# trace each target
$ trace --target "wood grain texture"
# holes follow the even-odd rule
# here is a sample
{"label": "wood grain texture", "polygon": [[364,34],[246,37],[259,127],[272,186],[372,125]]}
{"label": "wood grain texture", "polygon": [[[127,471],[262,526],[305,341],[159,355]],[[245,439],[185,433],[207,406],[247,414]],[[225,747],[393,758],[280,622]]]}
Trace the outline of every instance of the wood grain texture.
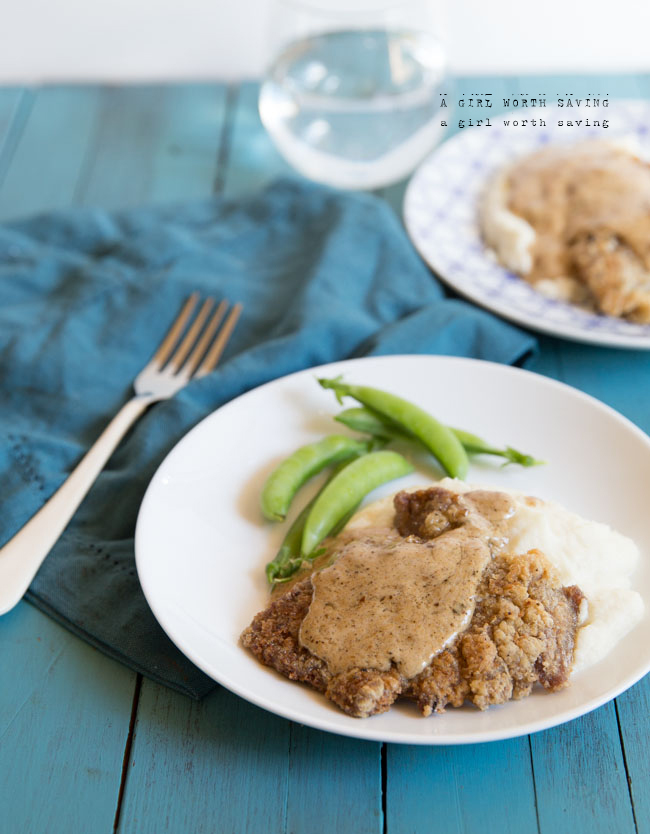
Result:
{"label": "wood grain texture", "polygon": [[115,812],[124,747],[127,736],[134,674],[82,642],[25,602],[2,618],[0,637],[0,663],[2,682],[0,689],[0,830],[13,834],[69,834],[73,832],[110,832]]}
{"label": "wood grain texture", "polygon": [[3,181],[12,162],[15,151],[21,139],[24,128],[29,116],[34,96],[33,92],[29,89],[15,89],[0,90],[0,186]]}
{"label": "wood grain texture", "polygon": [[[380,745],[336,737],[297,725],[259,709],[220,688],[198,704],[145,679],[143,685],[119,826],[119,834],[159,832],[164,818],[164,831],[220,832],[238,834],[265,834],[272,832],[322,834],[351,830],[358,834],[382,834]],[[331,786],[337,786],[334,802]]]}
{"label": "wood grain texture", "polygon": [[257,104],[259,87],[256,83],[245,83],[238,88],[234,104],[234,113],[230,130],[226,139],[225,169],[221,175],[223,183],[223,194],[228,197],[234,197],[264,186],[278,176],[298,176],[277,151],[260,120]]}
{"label": "wood grain texture", "polygon": [[7,139],[12,128],[16,123],[18,112],[22,102],[31,98],[30,92],[22,88],[0,88],[0,159],[4,152]]}
{"label": "wood grain texture", "polygon": [[75,191],[89,146],[99,106],[97,90],[93,88],[54,87],[35,91],[27,120],[0,189],[0,219],[12,219],[43,211],[67,207],[73,203]]}
{"label": "wood grain texture", "polygon": [[[291,736],[286,833],[291,834],[330,834],[334,832],[353,831],[357,834],[381,834],[383,829],[381,767],[381,744],[340,737],[291,723]],[[331,787],[336,786],[334,799]]]}
{"label": "wood grain texture", "polygon": [[631,796],[634,806],[635,818],[639,834],[648,834],[650,830],[650,744],[648,744],[650,707],[650,677],[646,676],[644,679],[617,699],[617,708]]}
{"label": "wood grain texture", "polygon": [[129,207],[149,201],[156,202],[190,199],[211,194],[215,173],[224,112],[225,88],[212,85],[163,85],[120,88],[107,87],[99,90],[99,113],[89,157],[77,187],[76,199],[83,205],[97,205],[108,209]]}
{"label": "wood grain texture", "polygon": [[531,74],[515,76],[513,80],[516,84],[511,85],[511,92],[530,93],[546,93],[548,97],[547,104],[551,106],[556,97],[579,96],[577,97],[595,96],[615,98],[646,98],[650,93],[650,74],[610,74],[606,75],[594,73],[586,75],[575,74],[569,75],[545,75]]}
{"label": "wood grain texture", "polygon": [[142,690],[119,828],[120,834],[159,834],[163,832],[191,832],[195,834],[262,834],[284,831],[287,809],[290,732],[289,722],[271,715],[220,688],[199,703],[145,680]]}
{"label": "wood grain texture", "polygon": [[484,834],[518,834],[537,831],[534,787],[528,738],[504,742],[452,747],[418,747],[402,745],[388,745],[386,806],[387,830],[391,834],[419,834],[424,831],[433,834],[463,834],[467,832],[480,832]]}
{"label": "wood grain texture", "polygon": [[603,707],[581,718],[551,730],[531,736],[531,742],[540,831],[544,834],[556,834],[560,832],[589,832],[593,834],[632,834],[635,830],[634,818],[629,797],[624,759],[619,737],[614,705],[612,701]]}
{"label": "wood grain texture", "polygon": [[638,383],[644,379],[650,379],[650,351],[631,351],[589,346],[566,342],[561,347],[561,366],[559,370],[559,378],[568,383],[612,406],[634,422],[646,432],[650,432],[650,413],[648,407],[648,393],[645,385]]}

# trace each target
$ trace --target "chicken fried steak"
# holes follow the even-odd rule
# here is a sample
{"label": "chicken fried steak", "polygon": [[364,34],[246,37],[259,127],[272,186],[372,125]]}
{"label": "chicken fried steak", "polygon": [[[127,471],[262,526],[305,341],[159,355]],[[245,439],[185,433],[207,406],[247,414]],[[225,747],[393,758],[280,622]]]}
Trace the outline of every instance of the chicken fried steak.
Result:
{"label": "chicken fried steak", "polygon": [[365,717],[387,711],[398,696],[415,700],[424,716],[469,701],[481,709],[528,695],[537,681],[550,692],[566,686],[570,674],[582,594],[576,586],[562,587],[545,557],[536,550],[518,556],[500,553],[505,541],[501,524],[514,509],[506,494],[477,490],[459,495],[439,487],[397,494],[394,528],[363,528],[342,534],[329,545],[336,561],[329,567],[299,582],[255,617],[242,636],[242,643],[261,661],[292,680],[308,683],[353,717]]}

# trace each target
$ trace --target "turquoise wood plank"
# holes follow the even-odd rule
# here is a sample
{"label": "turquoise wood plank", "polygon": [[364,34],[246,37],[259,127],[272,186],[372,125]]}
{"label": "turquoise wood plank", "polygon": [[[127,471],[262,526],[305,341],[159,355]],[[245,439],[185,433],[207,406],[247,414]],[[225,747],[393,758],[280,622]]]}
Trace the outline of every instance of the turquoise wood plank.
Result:
{"label": "turquoise wood plank", "polygon": [[388,771],[386,801],[387,831],[391,834],[465,834],[470,831],[485,834],[518,834],[537,831],[534,787],[528,738],[504,742],[454,747],[426,747],[388,745],[387,765]]}
{"label": "turquoise wood plank", "polygon": [[633,801],[638,834],[648,834],[650,830],[650,792],[648,788],[650,784],[650,746],[647,741],[650,734],[649,720],[650,712],[650,676],[644,679],[617,699],[617,706],[631,796]]}
{"label": "turquoise wood plank", "polygon": [[259,85],[251,82],[243,84],[238,88],[231,130],[227,139],[225,169],[222,175],[223,192],[226,196],[231,197],[259,188],[279,176],[297,176],[296,172],[277,151],[260,120],[257,105]]}
{"label": "turquoise wood plank", "polygon": [[21,88],[0,88],[0,156],[9,131],[18,111],[21,100],[29,94]]}
{"label": "turquoise wood plank", "polygon": [[167,96],[165,114],[154,150],[151,183],[147,199],[156,202],[183,200],[207,197],[214,189],[214,184],[220,165],[219,150],[223,142],[222,132],[225,119],[226,89],[225,85],[207,84],[196,84],[172,87]]}
{"label": "turquoise wood plank", "polygon": [[118,831],[122,834],[158,834],[162,831],[198,834],[266,834],[285,831],[289,757],[290,723],[255,707],[220,687],[200,704],[145,680],[143,684]]}
{"label": "turquoise wood plank", "polygon": [[0,786],[1,830],[26,834],[68,834],[72,832],[111,832],[119,788],[124,746],[128,733],[134,675],[82,642],[26,603],[21,604],[1,619],[0,662],[3,683],[0,687]]}
{"label": "turquoise wood plank", "polygon": [[86,205],[97,205],[110,209],[135,205],[147,201],[163,201],[189,199],[210,194],[215,176],[225,97],[224,88],[216,85],[170,85],[117,88],[104,88],[101,92],[100,111],[91,155],[77,190],[77,200]]}
{"label": "turquoise wood plank", "polygon": [[552,337],[548,337],[537,333],[532,333],[538,342],[538,347],[536,352],[524,362],[523,367],[528,370],[540,374],[556,379],[562,379],[562,368],[561,359],[559,354],[560,350],[561,341]]}
{"label": "turquoise wood plank", "polygon": [[612,406],[633,421],[645,431],[650,433],[650,412],[648,408],[648,385],[641,382],[650,379],[650,351],[630,351],[588,346],[570,342],[562,342],[560,349],[563,380]]}
{"label": "turquoise wood plank", "polygon": [[[3,777],[1,782],[3,823],[12,831],[30,832],[111,831],[118,797],[125,743],[128,736],[135,675],[82,642],[26,603],[22,603],[2,620],[1,664],[4,671],[11,670],[13,685],[0,687],[0,731],[2,735]],[[14,97],[14,115],[8,128],[0,136],[0,182],[8,183],[7,195],[31,166],[45,178],[43,193],[38,176],[25,182],[26,198],[33,200],[29,208],[42,208],[41,198],[56,193],[48,186],[55,181],[59,189],[58,206],[70,203],[80,168],[74,164],[74,152],[83,155],[87,129],[68,139],[72,150],[64,160],[59,155],[60,170],[49,171],[53,159],[43,149],[62,141],[64,126],[54,104],[64,104],[56,91],[40,96],[29,90]],[[72,94],[65,106],[69,117],[77,106],[82,111],[88,104]],[[6,93],[1,94],[0,114],[6,113]],[[33,108],[38,97],[39,105],[32,123]],[[19,175],[14,181],[14,164]]]}
{"label": "turquoise wood plank", "polygon": [[650,76],[646,74],[633,75],[629,74],[595,74],[545,75],[534,74],[520,75],[515,77],[518,84],[517,92],[530,92],[547,93],[547,105],[552,105],[556,100],[558,96],[564,97],[570,94],[577,96],[586,96],[590,94],[603,96],[607,95],[611,98],[634,98],[647,96]]}
{"label": "turquoise wood plank", "polygon": [[344,738],[292,724],[289,764],[286,832],[317,834],[352,831],[356,834],[381,834],[383,827],[381,771],[381,744]]}
{"label": "turquoise wood plank", "polygon": [[650,98],[650,73],[642,73],[633,77],[635,85],[634,95],[635,95],[641,98]]}
{"label": "turquoise wood plank", "polygon": [[628,789],[625,765],[619,737],[614,705],[612,701],[605,706],[581,718],[559,727],[530,737],[534,771],[540,834],[555,834],[559,832],[588,832],[592,834],[634,834],[635,824]]}
{"label": "turquoise wood plank", "polygon": [[0,184],[2,183],[9,167],[26,122],[28,118],[33,100],[33,92],[28,89],[21,89],[13,88],[0,90]]}
{"label": "turquoise wood plank", "polygon": [[30,112],[0,190],[0,220],[10,219],[46,210],[67,207],[72,203],[76,186],[94,126],[99,104],[99,89],[92,87],[56,87],[41,89],[35,93]]}

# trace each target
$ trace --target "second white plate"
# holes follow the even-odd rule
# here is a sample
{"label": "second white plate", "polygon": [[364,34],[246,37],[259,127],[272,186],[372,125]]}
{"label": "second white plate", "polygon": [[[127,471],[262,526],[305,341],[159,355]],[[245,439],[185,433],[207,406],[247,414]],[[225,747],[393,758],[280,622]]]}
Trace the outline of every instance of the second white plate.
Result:
{"label": "second white plate", "polygon": [[[387,713],[364,720],[349,718],[319,694],[266,668],[238,644],[240,633],[269,600],[263,566],[276,552],[284,529],[263,522],[259,509],[260,487],[271,469],[296,447],[343,428],[331,418],[340,410],[331,391],[320,389],[314,377],[343,374],[347,380],[382,387],[413,400],[449,424],[464,427],[498,444],[509,444],[549,462],[533,469],[500,468],[498,463],[473,463],[468,480],[481,484],[505,486],[556,501],[590,519],[606,522],[640,544],[643,559],[634,583],[650,611],[650,515],[647,511],[647,485],[650,481],[650,439],[618,413],[574,389],[529,372],[475,360],[426,356],[391,356],[347,361],[302,372],[266,384],[227,404],[197,425],[170,453],[150,483],[141,508],[136,531],[136,564],[144,592],[159,622],[179,648],[206,673],[237,694],[266,709],[309,726],[364,739],[421,744],[449,744],[496,740],[537,731],[576,717],[608,701],[650,670],[650,618],[648,614],[607,659],[574,677],[571,687],[552,695],[535,691],[530,697],[482,712],[470,706],[423,719],[411,703],[398,704]],[[374,492],[372,499],[412,483],[425,483],[441,475],[433,466]]]}
{"label": "second white plate", "polygon": [[[551,109],[537,111],[531,114],[545,120],[547,127],[515,127],[511,122],[522,119],[521,111],[493,117],[493,127],[468,127],[440,146],[418,169],[409,183],[404,202],[404,221],[410,237],[423,258],[439,277],[464,296],[511,321],[541,332],[589,343],[637,349],[650,349],[650,325],[636,324],[617,318],[589,313],[573,305],[545,297],[522,279],[501,266],[482,240],[477,214],[480,195],[490,177],[504,165],[549,143],[566,143],[588,138],[636,137],[642,149],[650,155],[650,101],[614,101],[608,109],[581,108],[572,111]],[[606,129],[584,126],[588,119],[591,125],[595,119],[609,119],[610,128]],[[558,126],[558,118],[565,122],[568,117],[584,122],[580,127]],[[523,118],[531,116],[524,111]]]}

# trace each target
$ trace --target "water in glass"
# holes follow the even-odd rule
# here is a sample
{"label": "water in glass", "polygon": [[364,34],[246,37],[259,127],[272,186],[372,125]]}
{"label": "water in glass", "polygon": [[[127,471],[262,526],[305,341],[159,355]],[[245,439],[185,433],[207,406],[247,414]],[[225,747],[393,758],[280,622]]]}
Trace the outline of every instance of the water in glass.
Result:
{"label": "water in glass", "polygon": [[440,107],[445,75],[445,56],[439,40],[424,31],[348,30],[318,34],[294,42],[282,51],[269,70],[260,92],[260,113],[263,122],[281,152],[297,169],[310,178],[345,188],[376,188],[396,181],[407,175],[436,143],[442,132]]}

